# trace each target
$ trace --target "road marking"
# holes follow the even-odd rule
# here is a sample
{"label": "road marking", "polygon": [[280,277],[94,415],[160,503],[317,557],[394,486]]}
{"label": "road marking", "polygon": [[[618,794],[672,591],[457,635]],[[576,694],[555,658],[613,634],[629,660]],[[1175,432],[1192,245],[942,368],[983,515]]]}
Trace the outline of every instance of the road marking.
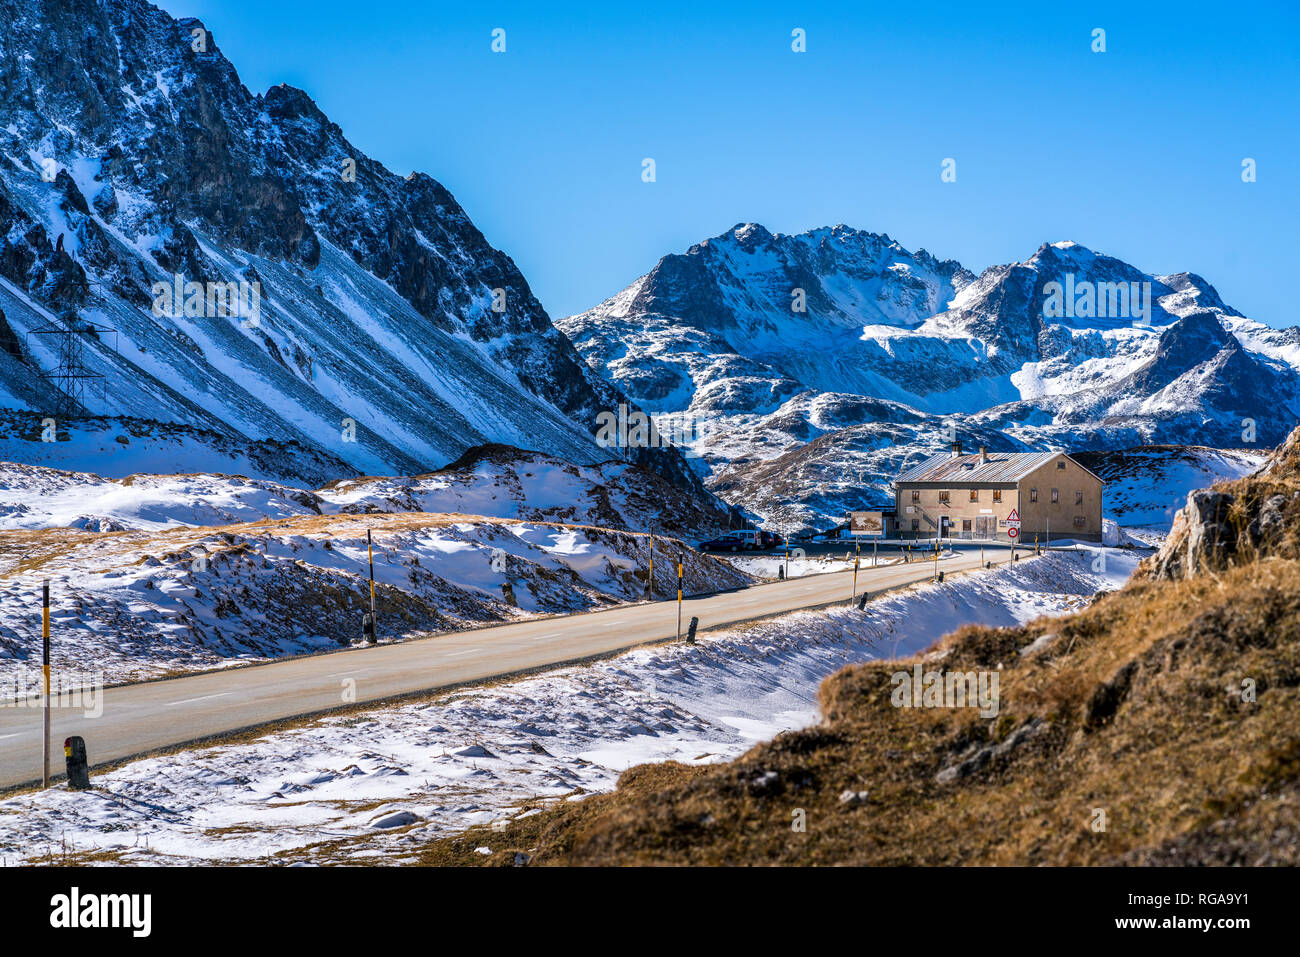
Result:
{"label": "road marking", "polygon": [[472,653],[482,650],[479,648],[473,648],[462,651],[450,653],[445,657],[454,657]]}
{"label": "road marking", "polygon": [[549,633],[532,637],[531,640],[539,640],[547,638],[558,637],[562,635],[561,631],[554,633]]}
{"label": "road marking", "polygon": [[165,703],[164,706],[172,706],[220,697],[233,695],[233,692],[225,692],[176,701]]}
{"label": "road marking", "polygon": [[5,735],[0,735],[0,740],[2,740],[13,737],[19,736],[21,733],[16,733]]}

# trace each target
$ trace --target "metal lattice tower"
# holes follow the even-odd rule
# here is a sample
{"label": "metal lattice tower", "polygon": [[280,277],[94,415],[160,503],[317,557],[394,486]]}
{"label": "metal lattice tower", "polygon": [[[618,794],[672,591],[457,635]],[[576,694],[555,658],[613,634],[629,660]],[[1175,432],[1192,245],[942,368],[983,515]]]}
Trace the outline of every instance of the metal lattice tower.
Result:
{"label": "metal lattice tower", "polygon": [[105,376],[88,368],[84,363],[85,343],[87,336],[99,340],[101,332],[117,333],[113,328],[84,320],[74,312],[56,321],[48,322],[31,330],[28,335],[47,336],[56,356],[56,364],[50,371],[41,373],[38,377],[52,386],[57,394],[55,413],[57,418],[66,419],[86,413],[85,399],[88,391],[103,391]]}

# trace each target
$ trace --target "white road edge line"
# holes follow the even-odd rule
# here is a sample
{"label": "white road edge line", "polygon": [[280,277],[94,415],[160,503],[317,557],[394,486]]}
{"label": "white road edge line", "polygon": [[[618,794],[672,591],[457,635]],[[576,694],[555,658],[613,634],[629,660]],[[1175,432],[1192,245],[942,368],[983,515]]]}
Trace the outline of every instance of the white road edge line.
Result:
{"label": "white road edge line", "polygon": [[193,698],[164,703],[164,706],[172,706],[220,697],[233,695],[234,692],[219,693],[201,696]]}

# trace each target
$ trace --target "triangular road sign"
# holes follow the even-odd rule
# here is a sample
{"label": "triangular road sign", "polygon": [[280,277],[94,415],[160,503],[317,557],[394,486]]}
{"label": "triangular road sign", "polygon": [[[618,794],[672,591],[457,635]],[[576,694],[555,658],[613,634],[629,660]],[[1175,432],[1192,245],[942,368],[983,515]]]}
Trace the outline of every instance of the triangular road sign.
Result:
{"label": "triangular road sign", "polygon": [[1009,522],[1018,522],[1020,519],[1018,514],[1018,510],[1013,508],[1012,512],[1008,516],[1006,520]]}

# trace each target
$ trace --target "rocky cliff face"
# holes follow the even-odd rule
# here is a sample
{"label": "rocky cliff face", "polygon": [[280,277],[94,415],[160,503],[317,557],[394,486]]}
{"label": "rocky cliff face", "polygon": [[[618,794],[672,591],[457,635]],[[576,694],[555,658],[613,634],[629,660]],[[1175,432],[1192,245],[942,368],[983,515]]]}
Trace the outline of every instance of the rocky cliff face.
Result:
{"label": "rocky cliff face", "polygon": [[1179,580],[1216,572],[1263,559],[1300,560],[1300,427],[1278,448],[1258,471],[1239,480],[1191,492],[1184,508],[1177,513],[1171,534],[1158,553],[1147,564],[1143,573],[1157,580]]}
{"label": "rocky cliff face", "polygon": [[[358,150],[303,91],[286,86],[251,94],[201,21],[176,19],[140,0],[0,0],[0,405],[40,418],[58,403],[41,376],[58,362],[53,343],[33,330],[74,317],[98,327],[98,336],[85,336],[85,367],[105,378],[88,392],[81,412],[170,423],[247,442],[297,443],[340,474],[425,472],[484,442],[503,442],[589,463],[610,457],[592,441],[598,413],[626,401],[615,386],[592,371],[555,327],[508,255],[492,247],[446,188],[421,172],[402,178]],[[167,304],[159,311],[156,283],[256,283],[259,316],[189,315]],[[705,494],[676,452],[651,449],[628,453],[696,496]]]}

